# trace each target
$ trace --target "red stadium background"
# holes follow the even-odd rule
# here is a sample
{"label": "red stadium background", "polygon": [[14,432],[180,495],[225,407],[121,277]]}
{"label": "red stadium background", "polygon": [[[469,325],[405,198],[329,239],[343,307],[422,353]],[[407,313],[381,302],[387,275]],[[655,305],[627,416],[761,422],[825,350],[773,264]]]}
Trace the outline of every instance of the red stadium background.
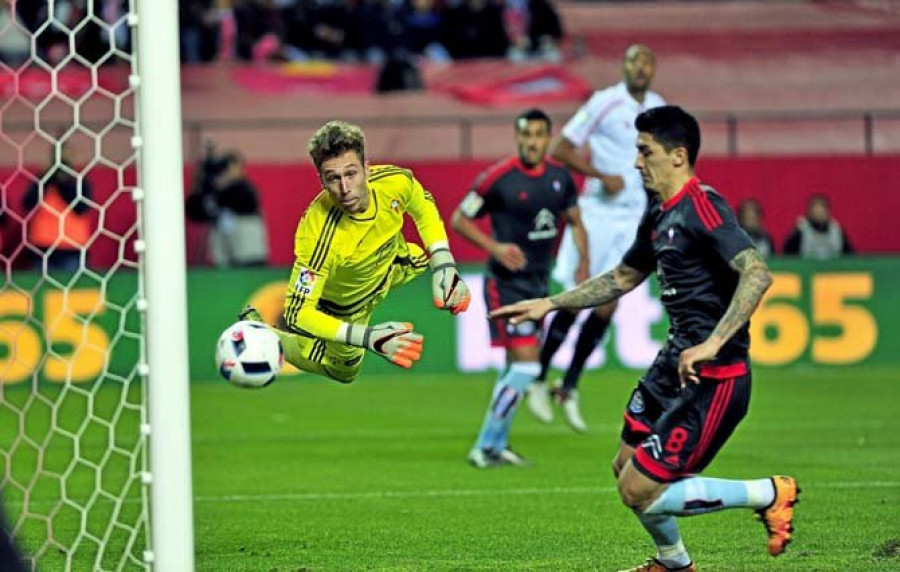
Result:
{"label": "red stadium background", "polygon": [[[749,158],[709,158],[700,160],[698,171],[702,179],[716,188],[735,206],[744,198],[755,197],[764,205],[767,226],[779,248],[804,210],[807,199],[813,193],[824,193],[831,198],[833,213],[846,230],[854,246],[862,253],[900,253],[900,233],[896,232],[895,223],[883,210],[894,201],[894,180],[900,169],[900,154],[871,157],[842,157],[828,156]],[[320,188],[312,165],[256,164],[247,167],[249,177],[260,189],[263,212],[269,232],[270,264],[289,265],[293,262],[292,246],[294,229],[304,208]],[[115,172],[95,169],[89,176],[94,192],[94,201],[107,207],[103,217],[96,220],[97,238],[89,252],[89,265],[106,268],[117,260],[121,249],[132,260],[132,236],[121,236],[136,214],[128,190],[114,191],[118,186]],[[490,165],[491,161],[422,161],[404,162],[434,195],[446,221],[479,172]],[[25,177],[10,170],[0,170],[0,179],[9,182],[6,203],[14,215],[4,229],[3,254],[11,257],[21,243],[21,224],[17,224],[16,215],[22,216],[21,197],[29,182]],[[194,264],[204,264],[204,225],[188,223],[188,259]],[[482,261],[485,255],[450,232],[451,245],[460,261]],[[185,184],[189,187],[191,168],[185,168]]]}

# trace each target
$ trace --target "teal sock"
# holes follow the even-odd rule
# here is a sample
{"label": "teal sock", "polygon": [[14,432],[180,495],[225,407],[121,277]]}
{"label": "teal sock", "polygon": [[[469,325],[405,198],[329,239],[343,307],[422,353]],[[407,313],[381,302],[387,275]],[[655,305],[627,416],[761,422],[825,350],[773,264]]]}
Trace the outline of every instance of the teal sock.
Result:
{"label": "teal sock", "polygon": [[540,364],[536,362],[514,362],[496,382],[489,407],[487,411],[475,447],[482,449],[504,450],[507,446],[509,432],[517,406],[527,388],[540,372]]}
{"label": "teal sock", "polygon": [[691,477],[672,483],[643,513],[682,516],[697,515],[724,509],[741,507],[756,509],[764,508],[770,505],[774,498],[774,487],[770,479],[762,479],[741,481],[699,477]]}
{"label": "teal sock", "polygon": [[644,527],[652,537],[657,549],[657,559],[668,568],[676,569],[685,567],[691,564],[691,559],[686,550],[680,536],[675,517],[670,515],[638,513],[638,517]]}

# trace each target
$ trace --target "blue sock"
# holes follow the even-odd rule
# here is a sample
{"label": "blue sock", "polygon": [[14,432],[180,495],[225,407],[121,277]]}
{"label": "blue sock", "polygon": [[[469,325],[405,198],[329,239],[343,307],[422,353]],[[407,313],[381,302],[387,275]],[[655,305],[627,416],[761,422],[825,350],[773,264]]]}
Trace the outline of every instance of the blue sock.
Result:
{"label": "blue sock", "polygon": [[686,550],[680,536],[675,517],[670,515],[638,513],[638,517],[644,527],[650,534],[657,548],[657,559],[668,568],[676,569],[685,567],[691,564],[691,559]]}
{"label": "blue sock", "polygon": [[481,449],[504,450],[507,446],[508,434],[517,405],[527,388],[540,372],[540,364],[536,362],[514,362],[500,378],[496,381],[490,405],[486,413],[476,446]]}
{"label": "blue sock", "polygon": [[648,514],[657,514],[681,516],[697,515],[724,509],[740,507],[758,509],[768,507],[774,499],[774,487],[770,479],[764,479],[741,481],[699,477],[691,477],[672,483],[643,513]]}

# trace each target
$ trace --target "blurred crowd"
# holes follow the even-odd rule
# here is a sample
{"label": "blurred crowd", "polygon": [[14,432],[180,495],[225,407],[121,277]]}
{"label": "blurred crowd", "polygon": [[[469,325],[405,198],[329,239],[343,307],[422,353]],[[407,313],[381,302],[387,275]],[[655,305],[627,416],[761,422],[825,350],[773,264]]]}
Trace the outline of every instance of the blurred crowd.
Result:
{"label": "blurred crowd", "polygon": [[31,57],[32,38],[36,49],[36,56],[52,66],[76,54],[85,63],[91,64],[112,61],[117,51],[124,53],[130,51],[130,31],[127,24],[128,0],[56,0],[51,2],[34,0],[0,0],[0,61],[8,65],[19,66]]}
{"label": "blurred crowd", "polygon": [[550,0],[181,0],[180,7],[182,57],[185,64],[235,58],[245,60],[278,59],[288,60],[325,59],[379,63],[393,58],[417,55],[438,61],[491,57],[507,57],[513,60],[540,58],[555,61],[559,59],[559,43],[563,35],[560,19]]}
{"label": "blurred crowd", "polygon": [[[831,259],[854,253],[854,249],[846,233],[839,222],[832,215],[830,202],[826,194],[814,193],[808,200],[805,213],[797,218],[796,225],[785,241],[781,253],[787,256],[797,256],[808,259],[822,260]],[[737,211],[738,222],[747,233],[762,256],[768,258],[778,253],[775,244],[764,224],[764,212],[761,204],[755,199],[749,198],[739,204]]]}
{"label": "blurred crowd", "polygon": [[[508,58],[514,61],[536,59],[558,62],[563,31],[558,13],[549,0],[179,0],[181,58],[184,63],[194,64],[225,60],[258,60],[299,61],[314,59],[376,63],[419,56],[441,62],[474,58]],[[0,61],[15,67],[29,59],[33,37],[39,58],[51,65],[67,59],[72,48],[88,63],[107,62],[116,50],[127,52],[130,48],[130,32],[125,19],[129,0],[0,0]]]}

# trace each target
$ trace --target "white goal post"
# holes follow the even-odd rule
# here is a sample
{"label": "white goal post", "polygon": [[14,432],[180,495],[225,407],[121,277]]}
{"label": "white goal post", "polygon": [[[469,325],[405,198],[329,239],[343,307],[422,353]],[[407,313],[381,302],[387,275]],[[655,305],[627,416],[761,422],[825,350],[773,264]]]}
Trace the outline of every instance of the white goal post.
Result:
{"label": "white goal post", "polygon": [[137,0],[139,97],[140,178],[144,193],[144,222],[146,239],[145,281],[149,305],[147,315],[147,339],[149,374],[151,488],[151,533],[153,558],[159,571],[193,571],[193,520],[191,471],[187,322],[185,232],[181,125],[178,0]]}
{"label": "white goal post", "polygon": [[6,520],[32,570],[149,570],[189,572],[194,568],[187,331],[184,204],[177,0],[0,0],[0,487]]}

